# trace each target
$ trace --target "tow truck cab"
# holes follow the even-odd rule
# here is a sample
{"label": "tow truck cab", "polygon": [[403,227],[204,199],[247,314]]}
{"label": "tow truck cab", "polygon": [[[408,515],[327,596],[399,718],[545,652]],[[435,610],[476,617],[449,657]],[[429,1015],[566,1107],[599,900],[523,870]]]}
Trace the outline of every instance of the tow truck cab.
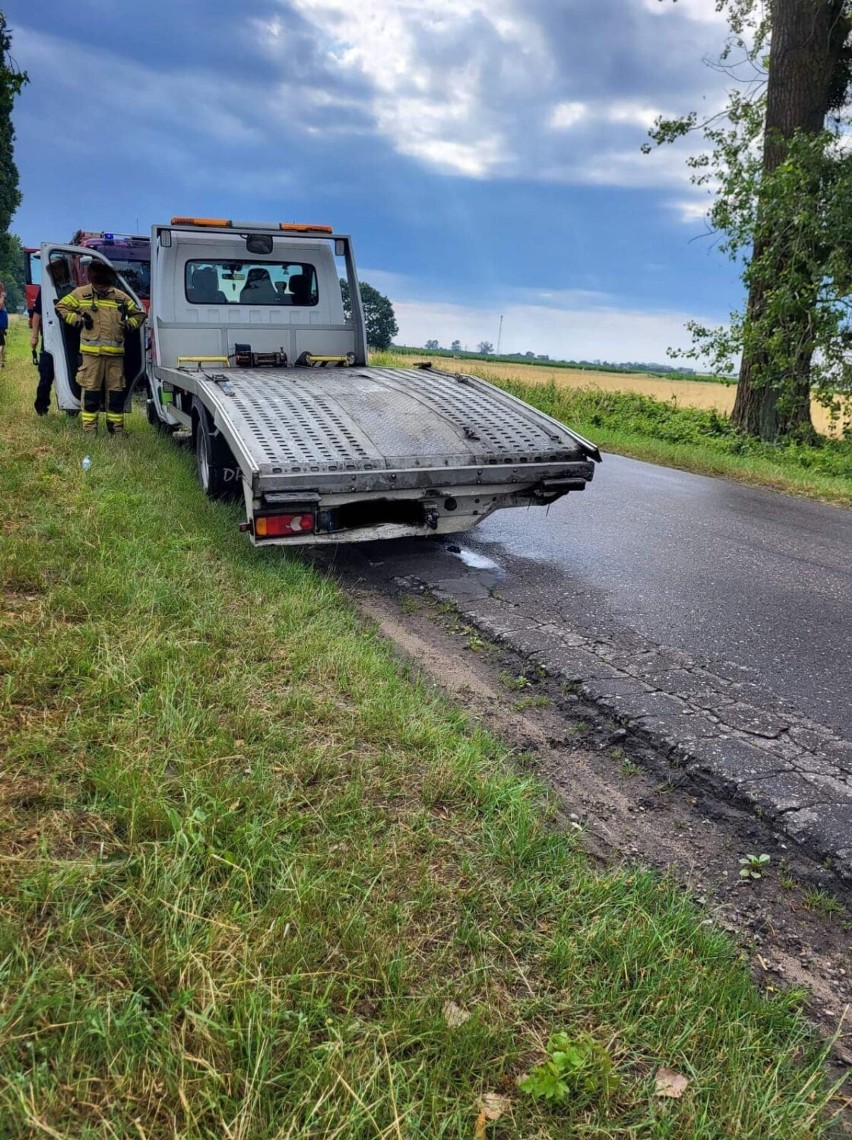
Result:
{"label": "tow truck cab", "polygon": [[[197,363],[224,368],[239,364],[239,345],[247,346],[253,356],[277,353],[281,365],[296,365],[305,353],[355,364],[367,364],[364,326],[349,237],[338,237],[330,244],[331,227],[279,224],[275,228],[255,223],[201,223],[196,219],[175,219],[169,227],[155,227],[153,240],[152,359],[155,365],[169,367]],[[345,317],[339,281],[341,272],[348,276],[354,311],[351,318]],[[342,259],[340,270],[334,257]]]}

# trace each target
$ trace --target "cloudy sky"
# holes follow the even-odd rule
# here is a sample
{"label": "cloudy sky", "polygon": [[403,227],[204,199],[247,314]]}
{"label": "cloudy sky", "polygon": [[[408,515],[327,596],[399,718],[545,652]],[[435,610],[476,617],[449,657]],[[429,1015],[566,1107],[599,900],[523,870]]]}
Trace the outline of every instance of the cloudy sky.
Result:
{"label": "cloudy sky", "polygon": [[24,201],[13,226],[27,244],[67,239],[77,227],[141,232],[178,214],[329,223],[354,235],[361,276],[392,297],[400,326],[400,343],[496,341],[502,313],[502,351],[533,351],[557,357],[615,360],[663,360],[667,346],[686,343],[685,319],[722,323],[741,297],[734,270],[717,252],[702,220],[708,199],[689,185],[683,150],[669,148],[644,157],[639,150],[655,114],[716,107],[723,94],[719,77],[701,62],[717,54],[726,33],[712,0],[267,0],[149,0],[135,4],[104,0],[8,0],[2,5],[13,33],[13,55],[32,80],[16,106],[17,155]]}

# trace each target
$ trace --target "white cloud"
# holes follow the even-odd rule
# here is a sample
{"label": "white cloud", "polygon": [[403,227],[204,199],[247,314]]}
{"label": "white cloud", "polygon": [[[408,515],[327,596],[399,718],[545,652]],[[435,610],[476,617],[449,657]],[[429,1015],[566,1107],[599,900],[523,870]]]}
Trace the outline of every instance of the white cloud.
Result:
{"label": "white cloud", "polygon": [[646,105],[636,101],[617,101],[605,108],[604,115],[609,122],[619,124],[634,124],[649,130],[656,120],[664,113],[660,108]]}
{"label": "white cloud", "polygon": [[[717,10],[717,0],[677,0],[677,6],[681,16],[691,21],[707,24],[726,25],[726,14]],[[669,5],[667,0],[642,0],[642,5],[647,12],[662,17],[666,15],[666,10]]]}
{"label": "white cloud", "polygon": [[585,103],[572,101],[556,104],[553,108],[550,118],[550,126],[557,130],[569,129],[583,120],[589,111]]}
{"label": "white cloud", "polygon": [[[211,149],[250,145],[255,156],[266,155],[264,178],[287,185],[272,159],[276,146],[301,133],[321,142],[384,140],[399,154],[433,171],[476,180],[497,179],[675,189],[683,200],[693,197],[681,149],[669,148],[645,157],[639,149],[656,115],[694,104],[693,96],[676,87],[683,75],[682,65],[668,77],[669,90],[655,89],[683,34],[683,55],[694,59],[693,71],[701,72],[693,28],[709,22],[714,0],[679,0],[677,5],[618,0],[631,19],[621,21],[624,41],[596,67],[598,25],[584,27],[582,22],[602,17],[578,14],[576,32],[549,28],[543,0],[373,0],[359,5],[347,0],[280,0],[282,16],[267,21],[249,20],[241,27],[273,68],[271,81],[209,69],[128,60],[116,47],[71,42],[22,28],[16,30],[16,47],[32,72],[48,71],[61,103],[87,105],[87,131],[105,134],[130,161],[155,162],[185,183],[203,177],[210,186],[229,187],[235,176],[228,163],[210,160]],[[105,88],[133,92],[126,104],[86,98],[92,73]],[[55,133],[46,143],[69,150],[78,146],[57,115],[44,125]],[[292,26],[293,11],[301,18],[297,40]],[[303,67],[294,66],[293,53],[297,45]],[[121,104],[122,130],[114,124]],[[667,20],[650,20],[663,9]]]}
{"label": "white cloud", "polygon": [[697,222],[706,221],[710,205],[706,197],[702,199],[697,198],[693,200],[687,199],[672,200],[668,203],[679,215],[682,221],[691,224]]}
{"label": "white cloud", "polygon": [[[328,63],[368,86],[370,111],[378,130],[398,151],[444,171],[479,178],[497,170],[506,159],[504,135],[486,112],[484,96],[487,68],[498,54],[507,88],[522,88],[529,74],[526,65],[547,65],[538,30],[515,11],[514,0],[377,0],[359,6],[348,0],[291,0],[296,11],[316,28],[320,42],[325,42]],[[436,67],[427,56],[440,55],[442,44],[451,55],[462,42],[465,46],[464,59]],[[512,60],[518,54],[526,64],[521,68]]]}
{"label": "white cloud", "polygon": [[[294,9],[313,32],[318,51],[335,77],[351,84],[375,129],[397,152],[439,172],[477,179],[522,179],[625,186],[669,186],[674,178],[686,196],[691,194],[681,151],[673,161],[646,159],[638,151],[657,115],[692,109],[704,88],[722,85],[721,77],[701,70],[700,57],[721,46],[724,18],[715,11],[715,0],[680,0],[675,4],[651,0],[622,0],[608,27],[596,11],[577,12],[575,21],[535,0],[373,0],[357,5],[348,0],[280,0],[283,11]],[[283,17],[261,25],[264,51],[287,69],[289,47],[282,30]],[[606,27],[615,28],[609,45],[596,39]]]}
{"label": "white cloud", "polygon": [[674,145],[652,150],[647,156],[634,148],[612,149],[602,145],[600,149],[587,153],[578,161],[572,160],[543,167],[541,176],[552,181],[599,185],[613,185],[632,188],[665,186],[670,190],[676,187],[684,195],[698,194],[690,182],[690,171],[685,164],[683,150]]}

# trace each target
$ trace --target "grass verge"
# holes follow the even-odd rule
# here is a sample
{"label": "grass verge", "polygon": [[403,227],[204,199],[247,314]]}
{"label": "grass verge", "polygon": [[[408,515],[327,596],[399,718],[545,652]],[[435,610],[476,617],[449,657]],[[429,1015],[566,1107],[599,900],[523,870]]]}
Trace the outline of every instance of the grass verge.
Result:
{"label": "grass verge", "polygon": [[[794,443],[773,445],[744,437],[733,429],[728,418],[714,411],[689,408],[635,393],[608,391],[593,387],[566,387],[551,383],[535,384],[501,378],[483,365],[469,366],[464,362],[465,370],[487,379],[593,439],[604,450],[699,473],[720,476],[805,497],[848,506],[852,505],[852,439],[825,439],[818,445]],[[399,363],[394,353],[374,354],[371,359],[388,367]]]}
{"label": "grass verge", "polygon": [[[812,1137],[827,1131],[828,1101],[822,1051],[799,1012],[801,993],[761,995],[736,950],[670,882],[639,869],[594,870],[557,825],[555,806],[540,786],[513,773],[504,748],[408,675],[330,581],[282,550],[255,551],[236,531],[236,509],[206,503],[195,485],[191,457],[133,415],[128,439],[83,441],[77,423],[56,413],[37,421],[31,410],[34,380],[21,328],[13,333],[11,365],[0,376],[1,762],[0,776],[0,1131],[4,1137],[168,1137],[248,1140],[395,1137],[550,1137]],[[570,1095],[550,1101],[554,1075],[540,1069],[524,1094],[516,1078],[547,1061],[547,1041],[562,1032],[574,1047],[551,1052]],[[680,1100],[655,1096],[655,1074],[664,1065],[690,1081]],[[501,1094],[493,1123],[478,1115],[483,1094]]]}

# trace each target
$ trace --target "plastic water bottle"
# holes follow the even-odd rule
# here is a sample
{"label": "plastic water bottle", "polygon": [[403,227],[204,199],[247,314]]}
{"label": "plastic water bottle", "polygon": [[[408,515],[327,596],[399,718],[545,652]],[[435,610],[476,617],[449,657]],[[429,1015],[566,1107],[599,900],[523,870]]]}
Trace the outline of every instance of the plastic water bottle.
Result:
{"label": "plastic water bottle", "polygon": [[88,471],[92,465],[92,461],[90,455],[85,455],[82,461],[82,467],[83,471]]}

